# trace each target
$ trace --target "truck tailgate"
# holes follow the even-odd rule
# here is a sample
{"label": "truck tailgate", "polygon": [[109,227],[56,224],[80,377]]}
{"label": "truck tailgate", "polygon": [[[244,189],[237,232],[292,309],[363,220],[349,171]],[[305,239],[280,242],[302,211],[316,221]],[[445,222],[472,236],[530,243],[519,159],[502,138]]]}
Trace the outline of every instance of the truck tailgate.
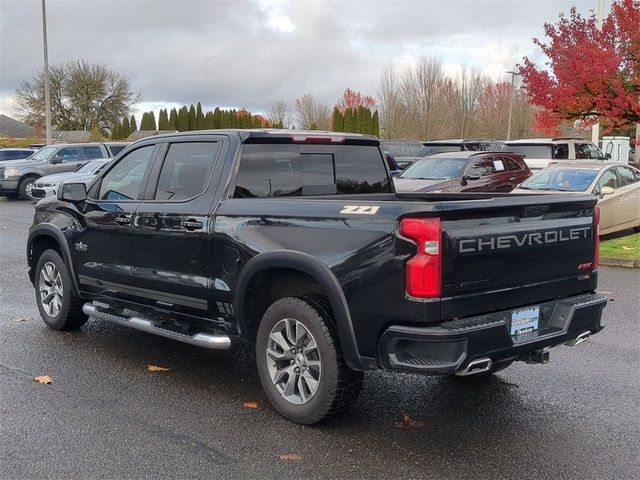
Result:
{"label": "truck tailgate", "polygon": [[539,197],[537,201],[498,209],[475,209],[446,212],[441,215],[443,250],[442,267],[442,319],[454,318],[517,307],[592,291],[596,284],[594,258],[596,231],[594,220],[595,198],[562,196],[561,200]]}

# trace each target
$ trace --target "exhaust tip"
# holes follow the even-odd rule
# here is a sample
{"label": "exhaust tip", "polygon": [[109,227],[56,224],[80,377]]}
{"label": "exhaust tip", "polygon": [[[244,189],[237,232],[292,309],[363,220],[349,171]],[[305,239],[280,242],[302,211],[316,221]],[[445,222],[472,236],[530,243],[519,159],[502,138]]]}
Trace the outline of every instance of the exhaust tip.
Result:
{"label": "exhaust tip", "polygon": [[591,335],[591,331],[586,331],[581,333],[576,337],[576,338],[570,341],[565,343],[565,345],[570,346],[575,346],[580,344],[587,340],[590,336]]}
{"label": "exhaust tip", "polygon": [[482,373],[489,371],[492,365],[492,360],[489,358],[483,358],[481,359],[473,360],[463,369],[455,373],[458,376],[467,376]]}

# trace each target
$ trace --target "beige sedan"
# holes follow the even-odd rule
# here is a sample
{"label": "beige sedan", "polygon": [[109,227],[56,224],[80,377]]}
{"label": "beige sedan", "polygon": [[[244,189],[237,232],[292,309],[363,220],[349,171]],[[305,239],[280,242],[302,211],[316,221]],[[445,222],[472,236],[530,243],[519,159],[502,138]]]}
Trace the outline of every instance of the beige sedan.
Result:
{"label": "beige sedan", "polygon": [[531,176],[516,188],[512,193],[547,193],[570,192],[588,192],[598,197],[598,205],[601,211],[600,228],[601,235],[632,228],[640,232],[640,170],[627,165],[616,163],[590,162],[565,162],[553,165]]}

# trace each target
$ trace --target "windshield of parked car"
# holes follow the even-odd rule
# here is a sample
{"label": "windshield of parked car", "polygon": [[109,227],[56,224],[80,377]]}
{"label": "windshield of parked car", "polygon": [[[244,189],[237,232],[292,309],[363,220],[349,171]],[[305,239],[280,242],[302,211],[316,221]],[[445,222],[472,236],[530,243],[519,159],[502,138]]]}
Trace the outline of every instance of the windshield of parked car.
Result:
{"label": "windshield of parked car", "polygon": [[551,145],[530,145],[510,144],[505,148],[509,151],[517,153],[524,155],[528,159],[552,159],[552,150]]}
{"label": "windshield of parked car", "polygon": [[44,147],[39,150],[28,158],[28,160],[41,161],[45,161],[51,157],[55,151],[59,148],[51,145],[50,147]]}
{"label": "windshield of parked car", "polygon": [[400,176],[401,178],[424,179],[448,179],[461,176],[462,171],[468,162],[467,158],[438,158],[428,157],[417,161],[403,172]]}
{"label": "windshield of parked car", "polygon": [[79,170],[78,168],[77,173],[96,173],[108,162],[100,161],[91,161],[82,166]]}
{"label": "windshield of parked car", "polygon": [[521,184],[519,188],[529,190],[545,190],[562,191],[581,192],[586,191],[598,174],[598,170],[580,169],[549,169],[537,173]]}
{"label": "windshield of parked car", "polygon": [[461,151],[462,149],[460,145],[429,145],[421,147],[417,154],[418,157],[423,157],[445,152]]}

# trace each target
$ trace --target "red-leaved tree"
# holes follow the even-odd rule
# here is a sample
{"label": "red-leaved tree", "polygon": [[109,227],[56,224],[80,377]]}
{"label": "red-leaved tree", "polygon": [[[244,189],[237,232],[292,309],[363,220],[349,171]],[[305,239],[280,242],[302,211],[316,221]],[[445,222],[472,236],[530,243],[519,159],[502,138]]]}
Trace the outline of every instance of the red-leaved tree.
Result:
{"label": "red-leaved tree", "polygon": [[356,109],[361,106],[371,108],[375,107],[376,103],[374,98],[370,96],[361,94],[360,92],[354,91],[349,88],[347,88],[338,102],[337,107],[343,112],[349,108]]}
{"label": "red-leaved tree", "polygon": [[599,31],[595,16],[583,17],[573,7],[568,18],[562,13],[557,24],[545,24],[546,43],[537,39],[533,40],[548,58],[547,68],[539,68],[528,58],[524,58],[524,64],[520,66],[523,82],[532,103],[542,108],[537,117],[537,127],[549,133],[555,133],[562,121],[581,121],[585,126],[602,120],[607,130],[629,126],[640,121],[640,0],[614,0],[611,11]]}

